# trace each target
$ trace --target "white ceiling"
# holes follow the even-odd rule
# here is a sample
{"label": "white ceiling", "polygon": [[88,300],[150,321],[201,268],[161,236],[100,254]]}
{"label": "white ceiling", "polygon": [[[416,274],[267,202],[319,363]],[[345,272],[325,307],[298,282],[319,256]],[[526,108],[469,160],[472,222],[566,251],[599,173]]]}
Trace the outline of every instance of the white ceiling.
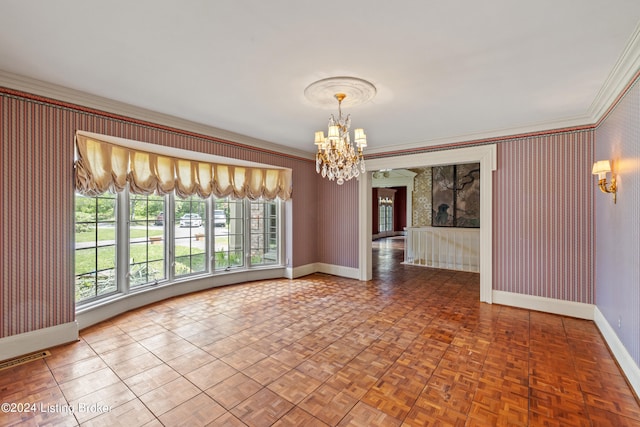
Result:
{"label": "white ceiling", "polygon": [[592,123],[624,82],[615,82],[616,75],[630,76],[623,64],[637,64],[640,0],[449,0],[392,1],[370,0],[315,1],[287,0],[0,0],[0,70],[56,84],[304,151],[313,152],[313,131],[325,129],[330,111],[310,104],[304,97],[304,87],[317,80],[333,76],[353,76],[368,80],[376,86],[378,95],[366,104],[343,109],[352,115],[352,126],[366,128],[370,153],[461,140]]}

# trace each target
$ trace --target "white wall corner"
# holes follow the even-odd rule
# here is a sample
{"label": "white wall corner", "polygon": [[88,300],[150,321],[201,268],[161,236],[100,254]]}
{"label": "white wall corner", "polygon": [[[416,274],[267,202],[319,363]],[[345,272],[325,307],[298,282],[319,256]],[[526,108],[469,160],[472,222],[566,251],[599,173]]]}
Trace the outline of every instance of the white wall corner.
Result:
{"label": "white wall corner", "polygon": [[290,280],[295,278],[294,275],[294,268],[290,267],[287,267],[285,270],[285,278],[290,279]]}
{"label": "white wall corner", "polygon": [[76,321],[11,336],[0,338],[0,360],[6,360],[71,342],[78,340],[79,334],[78,325]]}
{"label": "white wall corner", "polygon": [[628,381],[635,392],[636,396],[640,396],[640,368],[635,362],[632,357],[618,337],[614,330],[596,305],[594,312],[594,322],[602,334],[614,357],[624,373]]}
{"label": "white wall corner", "polygon": [[371,186],[372,180],[372,173],[368,172],[358,176],[358,257],[359,273],[357,278],[362,281],[368,281],[372,279],[372,216],[371,212],[372,196]]}
{"label": "white wall corner", "polygon": [[[287,278],[291,279],[295,279],[301,277],[312,274],[318,271],[318,267],[317,267],[316,263],[311,263],[304,265],[287,269]],[[289,270],[291,275],[289,277]]]}
{"label": "white wall corner", "polygon": [[322,263],[313,263],[293,268],[288,268],[286,274],[288,279],[294,279],[316,273],[322,273],[353,279],[360,279],[360,270],[357,268],[346,267],[337,265]]}
{"label": "white wall corner", "polygon": [[354,268],[336,265],[321,263],[317,263],[317,272],[338,276],[348,278],[359,280],[360,278],[360,271],[358,268]]}

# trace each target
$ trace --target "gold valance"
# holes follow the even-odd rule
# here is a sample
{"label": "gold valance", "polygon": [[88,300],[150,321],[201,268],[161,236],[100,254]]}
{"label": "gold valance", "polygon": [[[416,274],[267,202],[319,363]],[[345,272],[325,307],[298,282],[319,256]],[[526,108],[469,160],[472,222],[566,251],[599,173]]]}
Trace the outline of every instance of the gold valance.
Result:
{"label": "gold valance", "polygon": [[77,157],[75,164],[75,182],[76,190],[83,195],[94,196],[110,191],[117,192],[122,191],[128,183],[130,191],[135,194],[166,194],[174,191],[177,196],[184,198],[194,195],[205,198],[212,194],[218,197],[227,197],[272,200],[276,198],[287,200],[291,197],[291,171],[287,169],[276,169],[222,164],[179,158],[128,147],[104,141],[78,133],[76,137]]}

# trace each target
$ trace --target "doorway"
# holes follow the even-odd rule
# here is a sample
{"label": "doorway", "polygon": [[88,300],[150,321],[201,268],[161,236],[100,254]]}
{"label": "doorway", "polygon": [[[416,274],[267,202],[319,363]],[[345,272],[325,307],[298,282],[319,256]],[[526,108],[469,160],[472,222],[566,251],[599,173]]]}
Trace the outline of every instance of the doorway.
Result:
{"label": "doorway", "polygon": [[[410,168],[415,167],[480,162],[480,184],[481,188],[480,219],[480,301],[492,303],[492,184],[493,172],[497,167],[497,149],[495,143],[478,146],[431,152],[366,160],[367,169],[371,171],[382,169]],[[372,195],[372,173],[368,172],[360,176],[359,181],[359,279],[366,281],[371,280],[372,274]]]}

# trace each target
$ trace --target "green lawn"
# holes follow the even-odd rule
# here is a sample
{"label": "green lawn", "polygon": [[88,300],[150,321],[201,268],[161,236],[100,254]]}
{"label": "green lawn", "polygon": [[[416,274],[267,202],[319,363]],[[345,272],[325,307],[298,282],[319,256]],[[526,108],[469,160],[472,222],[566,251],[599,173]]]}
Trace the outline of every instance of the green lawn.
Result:
{"label": "green lawn", "polygon": [[[96,247],[76,250],[75,259],[75,271],[76,275],[91,273],[97,270],[106,270],[113,269],[115,265],[115,246],[109,244],[97,248],[98,254],[96,267]],[[134,244],[129,247],[129,257],[135,264],[147,261],[162,260],[164,256],[164,242],[148,244]],[[148,236],[146,229],[130,228],[130,239],[163,236],[163,229],[148,229]],[[204,253],[204,249],[192,248],[190,253],[187,246],[175,245],[175,260],[186,257]],[[96,235],[94,230],[76,232],[75,237],[76,243],[82,243],[95,242]],[[115,238],[115,232],[113,228],[104,227],[99,230],[99,242],[113,242]],[[229,242],[229,236],[215,236],[214,247],[216,251],[225,250]],[[228,265],[228,261],[222,253],[217,253],[217,262],[219,266]],[[232,265],[236,265],[238,261],[232,260]]]}
{"label": "green lawn", "polygon": [[[115,265],[115,246],[107,246],[98,248],[98,264],[97,269],[95,263],[96,259],[95,254],[95,248],[76,251],[75,264],[75,271],[76,275],[85,274],[98,270],[114,269]],[[148,261],[160,260],[164,258],[164,244],[152,244],[148,245],[131,245],[129,257],[136,263]],[[204,253],[204,251],[197,248],[192,248],[190,253],[188,247],[179,245],[175,247],[175,258]]]}
{"label": "green lawn", "polygon": [[[76,301],[81,301],[85,299],[115,291],[116,287],[115,269],[116,259],[116,248],[114,244],[115,237],[114,230],[109,228],[101,228],[99,232],[99,241],[105,246],[92,246],[75,250]],[[129,257],[132,264],[129,278],[131,286],[142,285],[154,280],[160,280],[164,278],[165,260],[165,241],[149,243],[145,241],[132,243],[129,247]],[[175,245],[174,257],[175,261],[174,271],[176,275],[181,275],[206,270],[205,250],[194,247]],[[244,262],[241,248],[228,254],[229,236],[215,236],[214,246],[216,269],[223,269],[228,266],[241,266]],[[80,232],[76,232],[76,243],[95,242],[95,231]],[[131,239],[146,238],[147,234],[145,229],[130,229]],[[149,229],[148,237],[164,235],[162,229]]]}

